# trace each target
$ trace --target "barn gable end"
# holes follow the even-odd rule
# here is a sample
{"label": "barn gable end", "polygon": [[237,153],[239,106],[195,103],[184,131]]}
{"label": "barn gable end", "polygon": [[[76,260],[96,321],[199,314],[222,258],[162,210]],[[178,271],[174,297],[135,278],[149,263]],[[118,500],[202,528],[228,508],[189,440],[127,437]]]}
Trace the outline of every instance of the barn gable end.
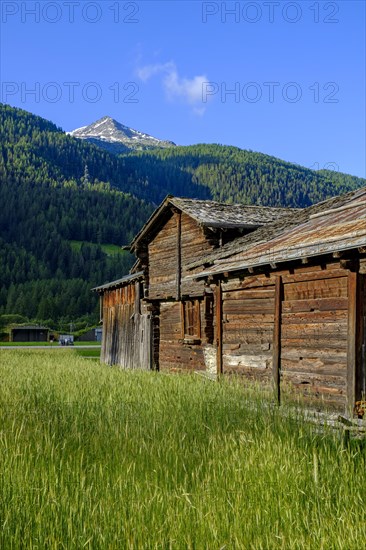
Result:
{"label": "barn gable end", "polygon": [[[103,302],[103,317],[104,331],[102,360],[109,364],[118,364],[127,368],[140,366],[143,357],[149,357],[147,368],[170,370],[215,370],[216,352],[214,344],[214,296],[202,280],[198,281],[191,277],[193,271],[187,267],[194,262],[200,263],[202,258],[223,246],[237,237],[250,234],[265,223],[270,223],[287,213],[287,209],[223,204],[216,202],[168,197],[163,201],[133,240],[129,248],[136,256],[137,260],[129,276],[118,281],[97,288]],[[136,278],[140,281],[141,290],[138,299],[140,303],[141,319],[133,313]],[[138,319],[145,323],[150,322],[150,340],[141,340],[140,325],[136,324]],[[149,353],[135,350],[138,341],[140,346],[150,346]]]}

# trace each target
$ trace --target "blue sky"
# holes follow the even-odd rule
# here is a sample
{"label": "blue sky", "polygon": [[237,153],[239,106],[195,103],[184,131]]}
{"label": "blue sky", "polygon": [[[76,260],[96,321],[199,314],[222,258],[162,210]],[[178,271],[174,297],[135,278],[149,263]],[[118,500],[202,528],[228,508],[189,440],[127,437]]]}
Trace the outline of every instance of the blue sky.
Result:
{"label": "blue sky", "polygon": [[110,115],[128,126],[183,145],[203,142],[228,144],[269,154],[309,167],[318,168],[326,167],[366,177],[365,52],[365,3],[361,1],[319,2],[256,1],[250,2],[193,1],[53,0],[31,1],[1,0],[1,100],[49,119],[68,131],[88,124],[105,115]]}

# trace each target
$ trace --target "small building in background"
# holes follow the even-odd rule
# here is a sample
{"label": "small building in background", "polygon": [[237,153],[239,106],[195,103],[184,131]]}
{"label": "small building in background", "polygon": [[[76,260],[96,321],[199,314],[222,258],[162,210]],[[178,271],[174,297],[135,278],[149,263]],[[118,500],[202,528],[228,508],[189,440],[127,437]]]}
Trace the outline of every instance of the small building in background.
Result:
{"label": "small building in background", "polygon": [[79,336],[75,338],[75,340],[85,342],[101,342],[102,338],[102,329],[103,328],[100,327],[96,328],[92,328],[88,330]]}
{"label": "small building in background", "polygon": [[74,345],[74,336],[69,334],[65,334],[61,335],[60,333],[59,340],[59,345],[66,346]]}
{"label": "small building in background", "polygon": [[26,326],[17,326],[12,328],[10,332],[10,342],[48,342],[49,338],[50,329],[49,328],[37,325],[28,325]]}

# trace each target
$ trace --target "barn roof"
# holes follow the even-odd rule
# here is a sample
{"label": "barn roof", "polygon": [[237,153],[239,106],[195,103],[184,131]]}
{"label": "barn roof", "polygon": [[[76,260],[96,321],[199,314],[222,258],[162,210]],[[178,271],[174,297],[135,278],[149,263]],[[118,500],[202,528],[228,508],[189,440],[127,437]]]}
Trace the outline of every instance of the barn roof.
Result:
{"label": "barn roof", "polygon": [[162,203],[154,212],[133,240],[129,248],[133,250],[136,245],[139,241],[155,231],[159,223],[160,219],[164,219],[167,214],[173,207],[185,213],[195,220],[202,226],[212,229],[231,229],[240,228],[255,229],[273,221],[278,219],[294,209],[259,206],[252,206],[240,204],[227,204],[214,201],[183,198],[175,197],[168,195]]}
{"label": "barn roof", "polygon": [[200,200],[172,197],[169,202],[189,215],[199,223],[207,227],[214,228],[229,228],[252,227],[258,227],[277,219],[289,210],[288,208],[279,208],[238,204],[227,204],[214,201]]}
{"label": "barn roof", "polygon": [[322,202],[301,211],[291,212],[284,218],[272,224],[263,227],[246,236],[240,237],[229,243],[216,252],[212,253],[189,267],[196,268],[200,265],[213,266],[191,277],[200,278],[224,272],[239,271],[243,269],[322,255],[328,253],[339,252],[366,246],[366,187]]}
{"label": "barn roof", "polygon": [[143,277],[143,271],[136,273],[124,276],[123,278],[116,280],[100,286],[93,288],[92,291],[101,292],[105,291],[103,290],[108,290],[120,287],[130,283],[131,282],[135,280],[137,280]]}
{"label": "barn roof", "polygon": [[18,326],[13,326],[11,330],[51,330],[47,327],[46,327],[38,325],[16,325]]}

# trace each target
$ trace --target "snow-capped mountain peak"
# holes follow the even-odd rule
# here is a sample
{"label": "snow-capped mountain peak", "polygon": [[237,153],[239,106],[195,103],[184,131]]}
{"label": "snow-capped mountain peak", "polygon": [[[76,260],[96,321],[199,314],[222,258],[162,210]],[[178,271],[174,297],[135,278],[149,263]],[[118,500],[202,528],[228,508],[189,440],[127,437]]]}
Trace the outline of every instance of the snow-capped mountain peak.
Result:
{"label": "snow-capped mountain peak", "polygon": [[131,128],[122,124],[109,116],[105,116],[91,124],[69,132],[70,135],[76,138],[87,140],[95,144],[112,152],[117,153],[132,149],[136,150],[140,150],[156,148],[164,148],[176,146],[172,141],[161,140],[150,135]]}

